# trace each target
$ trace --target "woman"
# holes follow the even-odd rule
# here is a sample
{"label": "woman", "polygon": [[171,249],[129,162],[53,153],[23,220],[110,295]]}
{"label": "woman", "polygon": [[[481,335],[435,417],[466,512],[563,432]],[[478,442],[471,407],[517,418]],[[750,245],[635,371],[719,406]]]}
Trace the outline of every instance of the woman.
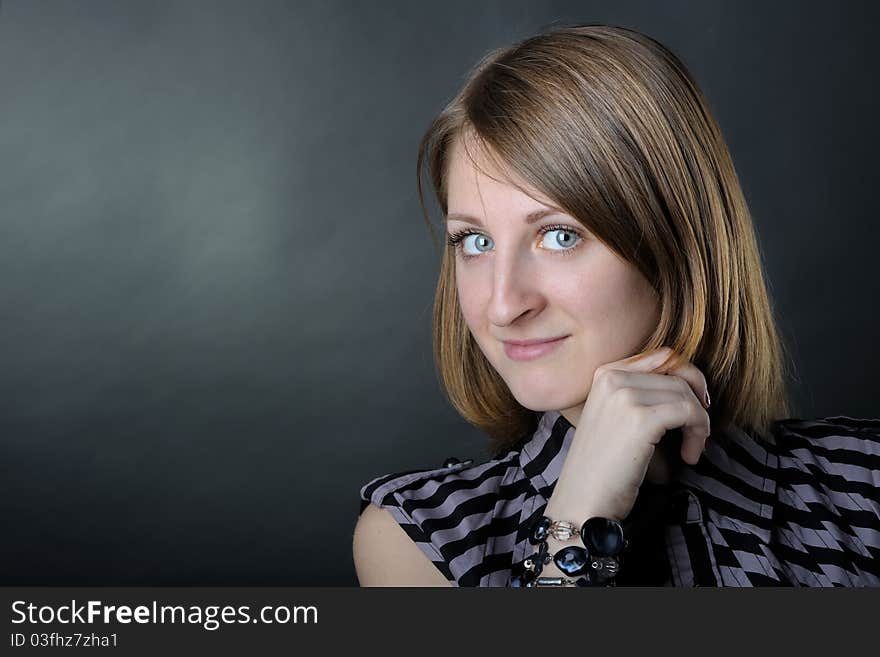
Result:
{"label": "woman", "polygon": [[681,62],[658,42],[631,30],[600,25],[559,28],[488,55],[429,129],[418,153],[419,191],[424,167],[446,218],[447,240],[435,301],[435,356],[449,399],[463,417],[493,437],[492,458],[478,465],[450,460],[441,468],[385,475],[363,486],[353,556],[361,585],[556,586],[621,585],[728,586],[775,585],[880,585],[880,421],[835,417],[809,421],[789,418],[781,344],[767,293],[754,229],[727,147],[701,93]]}

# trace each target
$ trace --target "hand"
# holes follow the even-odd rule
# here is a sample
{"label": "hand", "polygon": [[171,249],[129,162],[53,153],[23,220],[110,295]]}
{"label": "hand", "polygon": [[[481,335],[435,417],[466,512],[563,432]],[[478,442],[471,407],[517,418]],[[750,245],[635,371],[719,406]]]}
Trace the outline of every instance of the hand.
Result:
{"label": "hand", "polygon": [[665,347],[655,351],[603,365],[595,370],[591,389],[582,412],[568,453],[547,509],[549,517],[581,522],[589,516],[601,516],[622,520],[628,515],[633,506],[656,448],[667,432],[681,427],[680,457],[688,464],[697,464],[711,430],[709,416],[701,400],[707,388],[705,376],[691,363],[661,365],[674,353]]}

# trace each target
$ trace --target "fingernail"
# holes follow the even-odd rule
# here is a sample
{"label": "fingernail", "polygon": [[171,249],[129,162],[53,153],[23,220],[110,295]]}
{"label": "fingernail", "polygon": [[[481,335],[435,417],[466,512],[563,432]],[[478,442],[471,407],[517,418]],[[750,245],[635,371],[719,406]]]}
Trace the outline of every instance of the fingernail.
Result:
{"label": "fingernail", "polygon": [[708,389],[706,389],[704,395],[704,405],[706,409],[708,409],[710,405],[710,399]]}

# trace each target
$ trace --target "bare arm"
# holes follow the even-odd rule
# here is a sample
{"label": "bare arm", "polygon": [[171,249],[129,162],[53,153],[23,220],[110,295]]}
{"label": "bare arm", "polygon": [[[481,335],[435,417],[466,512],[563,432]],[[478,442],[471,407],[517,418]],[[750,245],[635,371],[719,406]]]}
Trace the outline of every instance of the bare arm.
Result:
{"label": "bare arm", "polygon": [[388,511],[371,504],[362,512],[355,527],[353,541],[353,554],[356,571],[360,585],[365,587],[380,586],[410,586],[429,587],[452,586],[446,578],[403,530]]}

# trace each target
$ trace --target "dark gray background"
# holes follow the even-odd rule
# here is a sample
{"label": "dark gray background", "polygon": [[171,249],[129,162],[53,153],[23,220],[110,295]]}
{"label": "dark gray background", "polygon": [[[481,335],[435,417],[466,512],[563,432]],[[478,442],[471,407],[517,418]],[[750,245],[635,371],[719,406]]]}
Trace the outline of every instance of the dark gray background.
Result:
{"label": "dark gray background", "polygon": [[414,163],[420,135],[482,54],[559,22],[602,22],[636,28],[664,42],[685,61],[702,87],[730,145],[755,221],[780,324],[799,368],[793,385],[797,416],[877,417],[877,121],[877,13],[868,3],[624,2],[150,2],[6,0],[0,10],[0,309],[0,459],[0,577],[5,584],[222,584],[353,585],[351,538],[362,484],[384,472],[439,465],[447,456],[484,458],[485,437],[460,419],[441,395],[430,351],[430,313],[438,260],[416,203]]}

